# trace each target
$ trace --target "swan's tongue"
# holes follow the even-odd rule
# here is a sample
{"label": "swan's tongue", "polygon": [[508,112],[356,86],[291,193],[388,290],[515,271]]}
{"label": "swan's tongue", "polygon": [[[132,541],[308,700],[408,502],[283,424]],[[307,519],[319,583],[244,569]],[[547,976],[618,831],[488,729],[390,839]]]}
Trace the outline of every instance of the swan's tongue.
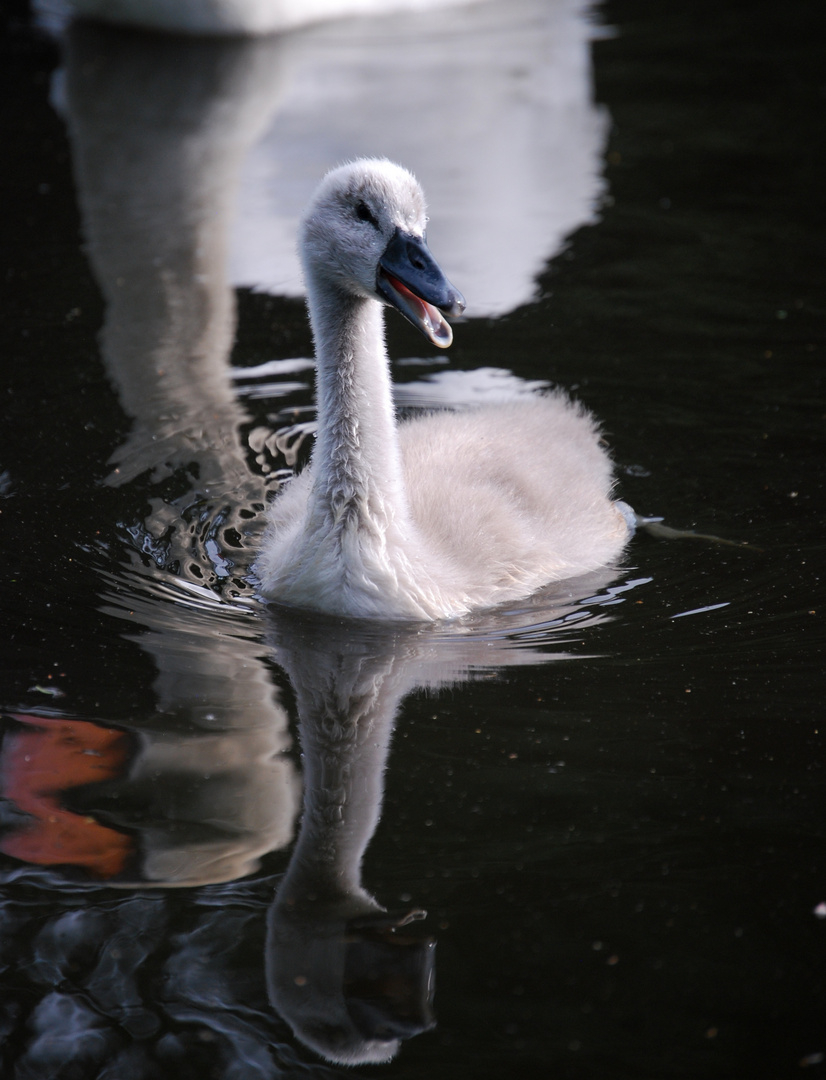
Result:
{"label": "swan's tongue", "polygon": [[448,281],[427,247],[424,237],[397,228],[379,261],[376,280],[376,289],[381,298],[394,307],[412,323],[437,347],[446,348],[452,343],[452,331],[442,313],[454,316],[462,315],[465,307],[464,298]]}
{"label": "swan's tongue", "polygon": [[453,337],[452,330],[438,309],[418,296],[399,280],[383,269],[383,277],[396,295],[398,309],[412,322],[416,325],[433,344],[442,348],[450,347]]}

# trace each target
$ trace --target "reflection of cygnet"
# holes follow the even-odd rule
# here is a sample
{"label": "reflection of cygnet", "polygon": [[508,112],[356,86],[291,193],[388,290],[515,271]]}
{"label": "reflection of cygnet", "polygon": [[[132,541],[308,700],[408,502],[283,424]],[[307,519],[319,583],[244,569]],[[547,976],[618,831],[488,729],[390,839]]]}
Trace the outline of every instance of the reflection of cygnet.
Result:
{"label": "reflection of cygnet", "polygon": [[288,604],[344,615],[423,619],[449,617],[531,594],[540,586],[610,565],[618,558],[630,534],[625,515],[611,499],[612,469],[593,418],[561,393],[487,406],[460,414],[438,413],[395,426],[380,305],[395,306],[437,346],[448,347],[453,335],[443,315],[461,315],[465,301],[446,279],[425,244],[425,199],[415,179],[404,168],[372,158],[338,168],[324,179],[306,213],[300,235],[317,356],[318,436],[310,466],[275,500],[258,570],[262,594]]}
{"label": "reflection of cygnet", "polygon": [[299,838],[268,918],[267,977],[270,1000],[300,1040],[323,1057],[345,1065],[388,1061],[396,1054],[400,1042],[433,1026],[430,1004],[433,980],[434,942],[396,930],[425,913],[414,909],[391,915],[361,886],[361,861],[379,820],[383,791],[383,777],[395,710],[412,676],[390,647],[373,655],[357,644],[349,650],[314,633],[311,625],[290,628],[296,643],[277,655],[290,674],[298,705],[305,783],[304,808]]}
{"label": "reflection of cygnet", "polygon": [[[409,625],[330,619],[274,606],[267,611],[273,659],[286,671],[296,698],[305,782],[303,815],[299,837],[269,914],[266,959],[270,1001],[301,1041],[329,1060],[350,1064],[387,1061],[398,1051],[399,1042],[432,1027],[431,1002],[435,943],[404,929],[421,911],[386,912],[361,884],[361,861],[380,818],[386,761],[396,712],[405,695],[421,687],[433,692],[490,673],[492,668],[553,662],[569,654],[548,648],[557,629],[564,632],[570,620],[580,629],[604,621],[601,604],[614,604],[627,584],[599,595],[609,577],[594,575],[559,588],[555,598],[541,592],[515,609],[492,611],[446,630],[439,623]],[[589,598],[587,608],[577,603],[572,588]]]}

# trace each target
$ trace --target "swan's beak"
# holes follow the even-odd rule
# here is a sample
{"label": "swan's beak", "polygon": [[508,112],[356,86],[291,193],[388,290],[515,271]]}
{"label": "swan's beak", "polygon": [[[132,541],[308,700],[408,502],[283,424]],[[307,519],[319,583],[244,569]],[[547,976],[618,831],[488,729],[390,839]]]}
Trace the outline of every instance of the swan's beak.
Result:
{"label": "swan's beak", "polygon": [[459,316],[465,309],[464,297],[450,284],[430,252],[423,238],[397,229],[379,262],[376,285],[380,296],[409,320],[436,346],[446,349],[452,342],[452,330],[442,315]]}

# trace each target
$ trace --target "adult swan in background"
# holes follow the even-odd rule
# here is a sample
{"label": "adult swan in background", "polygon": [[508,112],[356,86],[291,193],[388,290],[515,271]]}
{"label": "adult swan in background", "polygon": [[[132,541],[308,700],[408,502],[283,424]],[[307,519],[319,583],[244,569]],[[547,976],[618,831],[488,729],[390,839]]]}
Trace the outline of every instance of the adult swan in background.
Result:
{"label": "adult swan in background", "polygon": [[369,159],[338,167],[324,178],[303,218],[300,240],[317,361],[318,432],[310,464],[275,499],[256,572],[263,596],[291,605],[345,616],[428,620],[451,617],[528,595],[545,584],[611,565],[619,556],[631,532],[622,507],[611,499],[612,469],[593,417],[561,392],[484,406],[462,413],[439,412],[396,425],[384,338],[383,305],[395,307],[439,347],[449,347],[453,334],[443,315],[456,316],[464,310],[464,300],[444,276],[425,244],[426,213],[423,192],[412,174],[389,161]]}

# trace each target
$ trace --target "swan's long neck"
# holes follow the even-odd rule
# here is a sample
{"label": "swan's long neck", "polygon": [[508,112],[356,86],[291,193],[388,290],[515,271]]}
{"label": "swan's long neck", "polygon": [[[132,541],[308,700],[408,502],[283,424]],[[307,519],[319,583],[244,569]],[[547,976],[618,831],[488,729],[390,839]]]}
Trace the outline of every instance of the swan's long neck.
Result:
{"label": "swan's long neck", "polygon": [[309,306],[317,354],[318,434],[313,456],[315,511],[330,516],[331,522],[370,522],[383,529],[401,515],[406,515],[401,466],[384,335],[382,304],[372,300],[354,297],[311,275]]}
{"label": "swan's long neck", "polygon": [[362,913],[379,907],[361,885],[361,860],[379,821],[383,796],[385,767],[396,710],[405,687],[393,656],[320,655],[308,649],[307,657],[294,664],[291,673],[301,719],[300,734],[304,765],[304,806],[300,834],[279,892],[279,900],[306,917],[320,916],[325,906],[341,912]]}

